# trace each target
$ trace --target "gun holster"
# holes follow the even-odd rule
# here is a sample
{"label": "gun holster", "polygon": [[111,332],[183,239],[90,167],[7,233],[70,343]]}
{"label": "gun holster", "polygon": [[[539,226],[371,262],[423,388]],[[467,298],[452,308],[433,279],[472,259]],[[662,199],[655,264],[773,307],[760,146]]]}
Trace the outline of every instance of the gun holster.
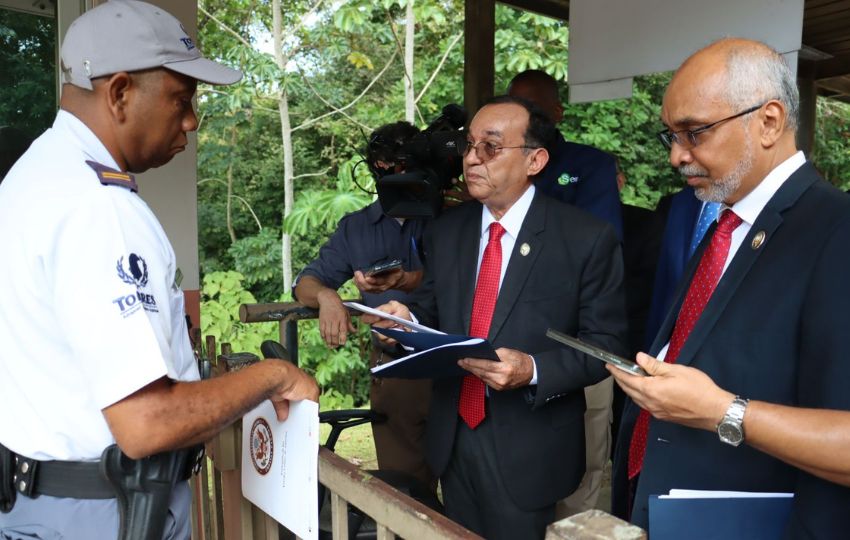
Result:
{"label": "gun holster", "polygon": [[100,463],[101,473],[114,488],[118,504],[120,520],[118,540],[161,540],[168,511],[173,486],[179,481],[188,479],[195,472],[203,454],[203,446],[162,453],[138,460],[134,460],[126,456],[116,444],[104,449]]}
{"label": "gun holster", "polygon": [[14,487],[14,475],[15,467],[14,456],[12,452],[0,443],[0,512],[7,513],[13,509],[16,499],[16,491]]}

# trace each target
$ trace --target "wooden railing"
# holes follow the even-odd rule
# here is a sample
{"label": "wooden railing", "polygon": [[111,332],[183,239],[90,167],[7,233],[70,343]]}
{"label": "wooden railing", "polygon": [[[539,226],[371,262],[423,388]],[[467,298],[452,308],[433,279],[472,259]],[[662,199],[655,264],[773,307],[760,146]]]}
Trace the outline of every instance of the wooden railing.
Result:
{"label": "wooden railing", "polygon": [[[319,448],[319,481],[330,493],[333,539],[349,539],[347,505],[352,504],[376,522],[378,540],[391,540],[397,535],[410,539],[476,539],[480,537],[326,449]],[[293,538],[292,534],[241,495],[241,420],[224,430],[207,445],[207,457],[199,475],[193,479],[193,540],[273,540]],[[297,303],[244,305],[240,306],[240,319],[245,323],[274,321],[280,323],[280,340],[290,352],[291,360],[297,363],[297,320],[317,318],[317,311]],[[224,362],[220,362],[215,339],[207,336],[205,354],[212,367],[212,377],[227,371]],[[231,354],[227,344],[221,344],[221,355]]]}
{"label": "wooden railing", "polygon": [[[332,537],[336,540],[348,540],[348,504],[353,505],[376,522],[378,540],[391,540],[398,536],[413,540],[469,540],[481,537],[394,488],[325,448],[320,448],[318,464],[319,480],[330,493]],[[293,534],[241,496],[241,420],[227,428],[207,445],[207,457],[199,475],[193,478],[193,511],[192,540],[278,540],[294,538]],[[546,540],[646,540],[644,531],[599,510],[590,510],[552,524],[547,529]],[[240,307],[240,320],[246,323],[274,321],[280,323],[280,340],[290,352],[291,360],[297,363],[297,324],[299,320],[317,318],[317,311],[297,303],[246,304]],[[212,365],[212,376],[220,375],[227,369],[219,359],[214,338],[207,337],[205,356]],[[226,356],[231,352],[226,344],[221,344],[221,353]]]}

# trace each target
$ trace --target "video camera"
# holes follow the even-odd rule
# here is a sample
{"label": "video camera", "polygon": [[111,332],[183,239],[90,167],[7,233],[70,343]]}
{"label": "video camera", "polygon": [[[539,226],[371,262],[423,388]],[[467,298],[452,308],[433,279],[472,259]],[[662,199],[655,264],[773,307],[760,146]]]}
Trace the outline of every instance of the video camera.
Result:
{"label": "video camera", "polygon": [[443,190],[451,187],[453,178],[458,178],[462,172],[462,151],[466,136],[462,130],[466,121],[466,112],[460,105],[450,104],[443,107],[441,114],[424,130],[419,132],[410,123],[400,122],[384,126],[375,131],[369,142],[366,159],[370,170],[375,178],[379,201],[385,214],[391,217],[408,218],[427,218],[436,217],[442,208]]}

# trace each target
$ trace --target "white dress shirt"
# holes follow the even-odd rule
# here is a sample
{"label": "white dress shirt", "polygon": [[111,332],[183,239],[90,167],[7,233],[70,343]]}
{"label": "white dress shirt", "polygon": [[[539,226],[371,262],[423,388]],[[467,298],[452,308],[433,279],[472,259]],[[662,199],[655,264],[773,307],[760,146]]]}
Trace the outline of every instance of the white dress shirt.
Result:
{"label": "white dress shirt", "polygon": [[[489,240],[490,225],[497,220],[505,230],[500,240],[502,251],[501,269],[499,283],[499,291],[505,276],[508,264],[521,228],[535,194],[535,187],[533,183],[499,220],[494,217],[486,206],[482,206],[481,235],[476,274],[476,284],[485,249]],[[536,362],[532,355],[533,374],[529,385],[537,385],[537,373]]]}

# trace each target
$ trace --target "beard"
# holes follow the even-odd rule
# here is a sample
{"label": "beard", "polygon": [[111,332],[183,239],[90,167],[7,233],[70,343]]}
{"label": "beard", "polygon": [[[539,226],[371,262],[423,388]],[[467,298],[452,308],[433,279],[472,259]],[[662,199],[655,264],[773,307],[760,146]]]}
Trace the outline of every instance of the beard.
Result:
{"label": "beard", "polygon": [[707,170],[695,164],[681,166],[678,170],[683,176],[692,177],[703,177],[708,179],[708,185],[695,188],[695,195],[699,200],[707,202],[724,202],[740,188],[743,179],[752,169],[753,161],[751,137],[747,134],[745,140],[744,156],[736,165],[734,169],[724,176],[718,179],[709,179]]}

